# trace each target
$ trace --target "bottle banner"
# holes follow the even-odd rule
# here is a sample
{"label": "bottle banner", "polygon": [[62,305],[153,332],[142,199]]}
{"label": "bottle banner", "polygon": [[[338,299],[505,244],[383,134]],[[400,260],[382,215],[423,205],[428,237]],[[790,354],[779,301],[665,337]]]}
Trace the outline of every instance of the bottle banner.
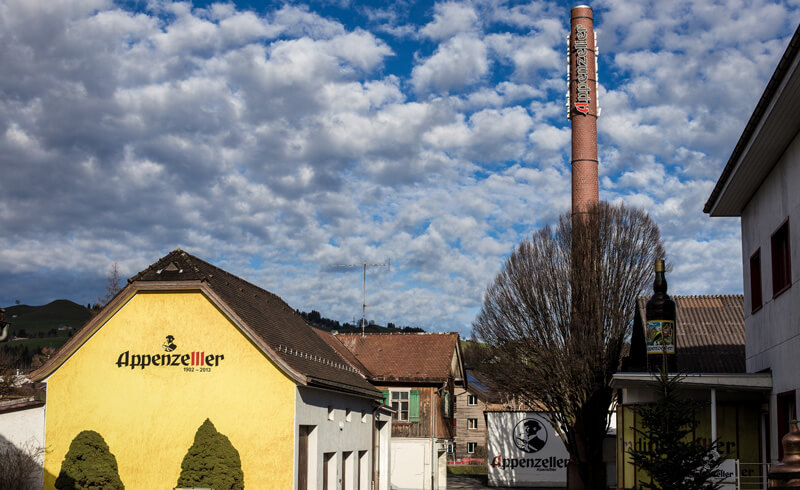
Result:
{"label": "bottle banner", "polygon": [[646,331],[647,347],[647,354],[675,354],[675,329],[673,320],[657,320],[653,321],[647,321]]}

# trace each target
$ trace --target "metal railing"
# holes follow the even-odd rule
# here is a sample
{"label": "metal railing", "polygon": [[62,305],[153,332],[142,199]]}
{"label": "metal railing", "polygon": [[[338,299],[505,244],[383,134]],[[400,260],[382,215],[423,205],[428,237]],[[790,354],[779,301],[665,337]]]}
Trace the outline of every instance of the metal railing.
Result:
{"label": "metal railing", "polygon": [[768,486],[767,477],[771,463],[737,463],[737,470],[738,477],[737,482],[737,490],[766,490]]}

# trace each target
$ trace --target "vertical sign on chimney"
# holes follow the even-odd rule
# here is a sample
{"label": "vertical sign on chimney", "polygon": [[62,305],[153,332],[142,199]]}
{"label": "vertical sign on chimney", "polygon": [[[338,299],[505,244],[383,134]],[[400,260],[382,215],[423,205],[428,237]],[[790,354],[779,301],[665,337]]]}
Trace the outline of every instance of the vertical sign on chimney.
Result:
{"label": "vertical sign on chimney", "polygon": [[567,96],[568,116],[572,124],[572,214],[586,213],[592,205],[599,202],[597,138],[597,118],[598,114],[597,95],[597,82],[596,43],[593,26],[593,12],[590,6],[581,5],[573,8],[571,12],[570,32],[568,44],[569,55],[568,76],[569,88]]}

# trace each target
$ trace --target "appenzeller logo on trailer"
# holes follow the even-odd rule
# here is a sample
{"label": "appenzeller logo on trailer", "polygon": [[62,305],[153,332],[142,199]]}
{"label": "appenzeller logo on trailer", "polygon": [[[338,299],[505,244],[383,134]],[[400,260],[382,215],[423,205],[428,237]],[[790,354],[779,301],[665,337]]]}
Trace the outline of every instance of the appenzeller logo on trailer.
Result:
{"label": "appenzeller logo on trailer", "polygon": [[172,352],[178,350],[178,346],[173,335],[165,335],[165,340],[160,346],[165,353],[156,352],[150,353],[133,353],[129,350],[120,353],[116,362],[118,368],[126,367],[132,369],[161,368],[180,367],[185,372],[211,372],[213,368],[218,367],[225,358],[224,354],[219,354],[197,349],[184,353]]}

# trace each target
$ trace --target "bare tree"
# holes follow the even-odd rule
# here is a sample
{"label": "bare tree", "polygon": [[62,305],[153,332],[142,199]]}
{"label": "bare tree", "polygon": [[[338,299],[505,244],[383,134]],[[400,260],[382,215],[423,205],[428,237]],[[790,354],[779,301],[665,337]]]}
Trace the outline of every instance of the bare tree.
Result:
{"label": "bare tree", "polygon": [[123,289],[124,285],[124,280],[120,274],[118,264],[115,260],[111,266],[108,275],[104,294],[102,296],[98,296],[97,303],[99,307],[105,306],[117,293]]}
{"label": "bare tree", "polygon": [[490,375],[529,405],[542,407],[567,448],[571,458],[570,488],[602,488],[606,486],[602,447],[607,432],[609,411],[613,395],[608,383],[619,367],[623,346],[631,331],[636,298],[646,292],[652,277],[652,264],[665,253],[658,228],[644,211],[624,206],[601,203],[580,217],[567,214],[560,216],[557,226],[542,228],[516,248],[485,293],[483,305],[473,325],[475,335],[493,348],[494,362],[490,363]]}
{"label": "bare tree", "polygon": [[0,488],[24,490],[28,489],[41,488],[42,463],[44,454],[44,450],[35,440],[31,440],[18,446],[14,445],[0,437]]}

